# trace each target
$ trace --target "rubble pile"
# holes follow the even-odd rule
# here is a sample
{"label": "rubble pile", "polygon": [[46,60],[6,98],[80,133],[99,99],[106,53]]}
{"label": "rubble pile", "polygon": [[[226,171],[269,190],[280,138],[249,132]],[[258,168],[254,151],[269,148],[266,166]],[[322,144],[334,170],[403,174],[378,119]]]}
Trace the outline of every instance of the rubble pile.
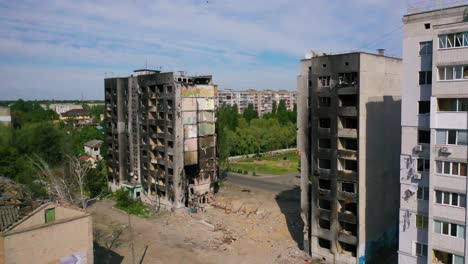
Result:
{"label": "rubble pile", "polygon": [[0,206],[19,206],[30,203],[31,197],[24,186],[8,178],[4,177],[0,177]]}

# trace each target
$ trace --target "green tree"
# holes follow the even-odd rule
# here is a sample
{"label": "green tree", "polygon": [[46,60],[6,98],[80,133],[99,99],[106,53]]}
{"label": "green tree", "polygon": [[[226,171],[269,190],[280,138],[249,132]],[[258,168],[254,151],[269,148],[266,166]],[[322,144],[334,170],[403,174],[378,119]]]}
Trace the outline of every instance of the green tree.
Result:
{"label": "green tree", "polygon": [[40,123],[29,123],[25,125],[15,133],[14,144],[17,148],[20,154],[32,156],[33,154],[37,154],[41,158],[48,163],[52,165],[58,165],[63,159],[64,152],[62,147],[63,137],[62,133],[54,124],[47,122],[42,122]]}
{"label": "green tree", "polygon": [[244,118],[249,124],[252,119],[257,119],[258,117],[258,112],[254,109],[254,105],[250,103],[246,109],[244,110],[243,115]]}
{"label": "green tree", "polygon": [[290,117],[288,111],[286,107],[286,104],[284,100],[281,100],[278,107],[276,115],[278,120],[281,125],[285,125],[290,121]]}
{"label": "green tree", "polygon": [[294,104],[293,109],[293,111],[289,112],[289,118],[291,123],[296,124],[297,122],[297,104]]}
{"label": "green tree", "polygon": [[277,105],[276,101],[273,101],[272,106],[271,116],[274,117],[276,116],[277,110]]}

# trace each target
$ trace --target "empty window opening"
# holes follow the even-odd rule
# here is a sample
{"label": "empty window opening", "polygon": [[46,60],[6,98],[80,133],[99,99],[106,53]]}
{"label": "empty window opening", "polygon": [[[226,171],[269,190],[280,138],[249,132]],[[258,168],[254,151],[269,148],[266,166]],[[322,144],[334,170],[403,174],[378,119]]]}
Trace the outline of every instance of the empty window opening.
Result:
{"label": "empty window opening", "polygon": [[173,133],[173,128],[169,127],[167,129],[169,135],[172,135]]}
{"label": "empty window opening", "polygon": [[173,115],[171,114],[167,114],[167,118],[168,120],[172,120],[173,119]]}
{"label": "empty window opening", "polygon": [[338,241],[338,251],[342,254],[354,257],[356,257],[356,247],[357,246],[353,245],[340,241]]}
{"label": "empty window opening", "polygon": [[430,144],[430,130],[418,130],[418,143]]}
{"label": "empty window opening", "polygon": [[339,221],[340,227],[340,232],[341,232],[348,235],[353,236],[357,236],[357,226],[356,224],[348,223],[343,221]]}
{"label": "empty window opening", "polygon": [[318,224],[319,222],[319,226],[320,228],[330,230],[330,221],[325,219],[319,219]]}
{"label": "empty window opening", "polygon": [[318,144],[319,148],[330,149],[331,147],[331,140],[327,138],[321,138],[320,140],[319,138]]}
{"label": "empty window opening", "polygon": [[166,87],[166,91],[169,95],[170,94],[172,93],[172,86],[168,86]]}
{"label": "empty window opening", "polygon": [[320,88],[321,87],[329,87],[330,85],[330,78],[332,77],[328,76],[319,76],[318,79]]}
{"label": "empty window opening", "polygon": [[163,120],[164,118],[164,112],[158,112],[158,119],[159,119]]}
{"label": "empty window opening", "polygon": [[326,190],[330,190],[331,186],[331,184],[330,180],[320,179],[319,180],[319,188],[322,189]]}
{"label": "empty window opening", "polygon": [[181,82],[182,80],[182,78],[178,78],[178,82]]}
{"label": "empty window opening", "polygon": [[318,202],[318,207],[325,210],[331,210],[331,202],[329,200],[323,199],[319,199]]}
{"label": "empty window opening", "polygon": [[431,25],[430,23],[425,23],[424,25],[425,29],[430,29]]}
{"label": "empty window opening", "polygon": [[329,97],[319,97],[318,101],[319,107],[330,107],[331,105],[331,98]]}
{"label": "empty window opening", "polygon": [[326,169],[331,169],[331,161],[328,159],[319,159],[318,164],[319,168]]}
{"label": "empty window opening", "polygon": [[357,162],[356,160],[352,160],[342,159],[342,163],[341,161],[344,170],[349,171],[357,172]]}
{"label": "empty window opening", "polygon": [[356,84],[358,83],[358,76],[357,72],[348,72],[346,73],[339,73],[338,76],[338,83],[343,85]]}
{"label": "empty window opening", "polygon": [[349,66],[349,62],[345,62],[345,66]]}
{"label": "empty window opening", "polygon": [[173,174],[173,169],[169,168],[168,171],[168,175],[172,176]]}
{"label": "empty window opening", "polygon": [[358,99],[357,95],[341,95],[339,96],[340,106],[343,107],[348,107],[357,106],[357,99]]}
{"label": "empty window opening", "polygon": [[173,148],[173,141],[168,141],[167,144],[168,142],[168,147],[171,148]]}
{"label": "empty window opening", "polygon": [[349,182],[342,182],[341,185],[341,190],[344,192],[351,193],[355,193],[355,183]]}
{"label": "empty window opening", "polygon": [[173,101],[171,100],[167,100],[167,105],[168,109],[172,109],[173,105]]}
{"label": "empty window opening", "polygon": [[331,244],[330,240],[325,239],[321,238],[318,238],[318,243],[321,248],[327,249],[331,249]]}
{"label": "empty window opening", "polygon": [[327,66],[327,64],[322,64],[322,68],[326,68]]}
{"label": "empty window opening", "polygon": [[429,114],[430,112],[430,101],[419,101],[418,108],[418,114]]}
{"label": "empty window opening", "polygon": [[339,203],[339,211],[343,213],[348,214],[357,215],[357,205],[355,202],[351,202],[348,200],[340,200]]}
{"label": "empty window opening", "polygon": [[347,138],[339,138],[340,144],[341,142],[341,147],[344,149],[357,151],[358,150],[358,146],[357,139]]}
{"label": "empty window opening", "polygon": [[324,128],[330,128],[331,126],[331,120],[328,118],[320,118],[319,121],[319,127]]}
{"label": "empty window opening", "polygon": [[357,129],[358,127],[358,122],[357,118],[347,117],[340,117],[341,124],[343,128],[350,129]]}

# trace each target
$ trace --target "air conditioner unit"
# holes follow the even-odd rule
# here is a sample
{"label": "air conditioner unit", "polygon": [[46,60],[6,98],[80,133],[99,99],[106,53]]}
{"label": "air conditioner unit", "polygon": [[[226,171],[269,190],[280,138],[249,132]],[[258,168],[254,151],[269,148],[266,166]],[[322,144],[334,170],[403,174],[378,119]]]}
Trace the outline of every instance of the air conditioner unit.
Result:
{"label": "air conditioner unit", "polygon": [[415,179],[420,180],[422,177],[422,175],[418,173],[415,173],[413,177]]}
{"label": "air conditioner unit", "polygon": [[442,153],[451,153],[451,149],[448,147],[442,147],[438,150]]}
{"label": "air conditioner unit", "polygon": [[417,145],[414,147],[414,151],[419,152],[423,151],[422,150],[422,145]]}

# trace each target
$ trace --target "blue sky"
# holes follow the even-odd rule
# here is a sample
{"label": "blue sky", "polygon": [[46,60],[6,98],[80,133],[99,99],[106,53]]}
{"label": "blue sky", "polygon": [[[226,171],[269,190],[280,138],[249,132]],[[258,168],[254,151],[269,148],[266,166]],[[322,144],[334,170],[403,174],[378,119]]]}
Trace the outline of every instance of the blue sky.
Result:
{"label": "blue sky", "polygon": [[401,19],[406,10],[406,0],[194,0],[178,0],[120,1],[116,0],[94,1],[59,1],[40,0],[12,1],[0,0],[0,100],[15,99],[80,99],[83,92],[85,99],[103,99],[103,79],[107,76],[128,76],[133,69],[145,67],[160,68],[164,71],[185,71],[191,74],[212,74],[216,83],[223,89],[295,89],[300,60],[309,49],[336,53],[354,50],[364,50],[373,52],[378,48],[385,48],[388,54],[400,56],[402,38]]}

